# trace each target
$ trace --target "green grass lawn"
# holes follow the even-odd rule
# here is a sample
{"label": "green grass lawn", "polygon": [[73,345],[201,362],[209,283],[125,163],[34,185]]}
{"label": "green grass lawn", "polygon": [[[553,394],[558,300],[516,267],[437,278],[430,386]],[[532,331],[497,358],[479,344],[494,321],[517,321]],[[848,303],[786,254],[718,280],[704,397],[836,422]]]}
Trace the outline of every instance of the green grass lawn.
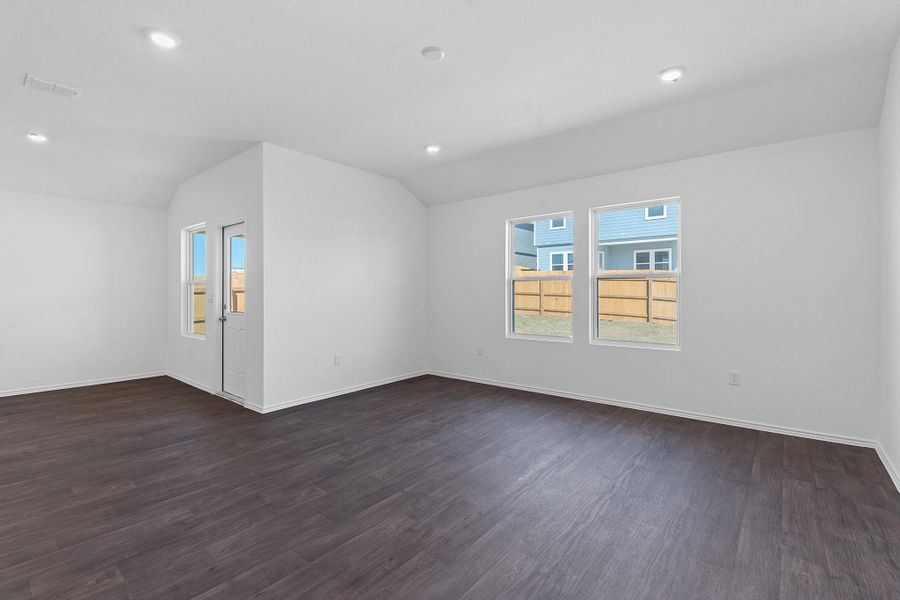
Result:
{"label": "green grass lawn", "polygon": [[[646,343],[669,344],[677,344],[677,329],[675,324],[654,324],[642,322],[626,321],[600,321],[600,339],[608,341],[622,341]],[[515,333],[560,337],[571,337],[571,318],[561,316],[548,316],[522,315],[516,314],[515,319]]]}

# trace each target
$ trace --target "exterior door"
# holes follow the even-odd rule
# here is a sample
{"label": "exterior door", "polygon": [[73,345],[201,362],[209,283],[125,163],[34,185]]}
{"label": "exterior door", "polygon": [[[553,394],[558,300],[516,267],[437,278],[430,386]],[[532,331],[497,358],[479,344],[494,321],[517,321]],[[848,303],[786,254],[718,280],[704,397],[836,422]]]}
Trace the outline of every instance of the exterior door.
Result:
{"label": "exterior door", "polygon": [[246,393],[246,375],[248,356],[248,344],[246,320],[246,235],[244,222],[223,228],[223,305],[220,320],[222,324],[222,390],[232,396],[243,399]]}

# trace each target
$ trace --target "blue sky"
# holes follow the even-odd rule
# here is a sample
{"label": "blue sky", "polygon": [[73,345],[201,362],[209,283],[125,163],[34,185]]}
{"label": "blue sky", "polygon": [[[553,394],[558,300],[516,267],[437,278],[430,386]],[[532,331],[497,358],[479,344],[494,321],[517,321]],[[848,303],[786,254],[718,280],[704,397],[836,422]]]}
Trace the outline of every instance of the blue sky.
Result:
{"label": "blue sky", "polygon": [[243,270],[245,267],[245,237],[241,236],[241,237],[231,237],[232,246],[231,265],[233,269],[238,269]]}
{"label": "blue sky", "polygon": [[[193,265],[194,277],[202,277],[206,276],[206,233],[196,233],[192,236],[193,244]],[[232,245],[232,268],[244,270],[245,266],[245,237],[231,237]]]}

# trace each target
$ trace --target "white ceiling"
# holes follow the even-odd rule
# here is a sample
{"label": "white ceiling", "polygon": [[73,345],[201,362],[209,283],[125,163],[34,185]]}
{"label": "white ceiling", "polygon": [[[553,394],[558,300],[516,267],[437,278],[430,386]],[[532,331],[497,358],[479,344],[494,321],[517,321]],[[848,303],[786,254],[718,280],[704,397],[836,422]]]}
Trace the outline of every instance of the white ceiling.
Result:
{"label": "white ceiling", "polygon": [[[830,127],[868,126],[877,122],[887,56],[900,30],[900,3],[895,0],[569,0],[380,0],[372,3],[355,0],[116,0],[3,0],[0,17],[0,187],[152,206],[166,206],[180,181],[262,140],[399,178],[429,204],[681,156],[674,134],[665,152],[646,153],[634,142],[624,160],[609,144],[610,138],[640,127],[680,120],[679,135],[714,132],[687,145],[688,155],[764,141],[755,118],[772,119],[763,129],[775,135],[812,135]],[[22,87],[26,72],[83,86],[81,98],[65,99]],[[179,49],[166,52],[149,45],[140,31],[150,25],[175,31],[184,41]],[[688,76],[672,86],[659,82],[654,73],[673,64],[687,64]],[[418,53],[426,45],[440,45],[448,54],[443,62],[427,62]],[[22,137],[31,128],[46,132],[52,141],[38,147]],[[421,145],[434,142],[444,146],[439,157],[426,156]],[[548,148],[571,160],[540,161]],[[726,118],[736,110],[751,112],[736,120]],[[703,124],[707,114],[715,113],[715,125]],[[582,139],[565,153],[567,139]],[[752,87],[744,96],[727,93]]]}

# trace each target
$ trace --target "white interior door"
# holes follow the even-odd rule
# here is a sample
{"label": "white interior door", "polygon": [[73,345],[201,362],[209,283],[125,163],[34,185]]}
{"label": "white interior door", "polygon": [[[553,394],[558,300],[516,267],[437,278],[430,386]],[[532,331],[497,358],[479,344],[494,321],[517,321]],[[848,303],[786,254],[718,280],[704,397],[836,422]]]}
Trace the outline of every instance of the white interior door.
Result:
{"label": "white interior door", "polygon": [[248,355],[247,349],[248,345],[246,321],[246,236],[244,223],[240,223],[223,228],[223,305],[220,319],[222,323],[222,385],[223,391],[233,396],[244,399],[246,391],[246,375]]}

